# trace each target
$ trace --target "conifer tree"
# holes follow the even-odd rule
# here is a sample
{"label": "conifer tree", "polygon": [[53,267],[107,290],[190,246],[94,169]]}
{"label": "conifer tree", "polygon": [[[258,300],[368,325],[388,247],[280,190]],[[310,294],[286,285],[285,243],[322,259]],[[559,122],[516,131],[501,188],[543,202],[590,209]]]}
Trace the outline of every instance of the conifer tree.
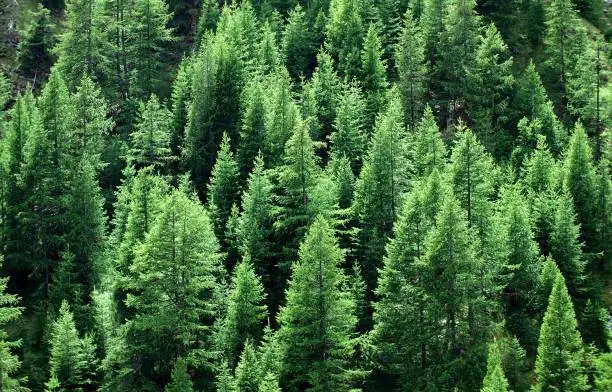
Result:
{"label": "conifer tree", "polygon": [[443,171],[446,161],[446,148],[444,142],[441,137],[440,132],[432,111],[431,107],[427,106],[420,121],[416,127],[415,132],[411,139],[412,154],[413,154],[412,160],[414,163],[414,169],[417,175],[421,177],[426,177],[435,169]]}
{"label": "conifer tree", "polygon": [[87,351],[93,348],[86,343],[88,339],[81,339],[75,325],[72,313],[69,308],[68,304],[64,301],[61,305],[57,319],[53,324],[50,340],[50,357],[49,361],[50,371],[50,377],[46,386],[48,390],[53,391],[76,390],[91,387],[87,378],[89,367],[94,368],[96,364],[86,362],[90,355]]}
{"label": "conifer tree", "polygon": [[361,56],[361,78],[360,78],[366,99],[366,109],[365,113],[366,129],[370,129],[374,121],[384,104],[385,95],[387,87],[386,66],[382,59],[382,52],[381,43],[375,26],[371,24],[364,39],[363,48]]}
{"label": "conifer tree", "polygon": [[171,16],[166,2],[162,0],[134,0],[133,7],[131,14],[133,24],[130,28],[130,32],[134,38],[131,44],[130,52],[133,70],[131,89],[135,95],[146,99],[152,94],[167,95],[166,75],[163,71],[164,63],[164,56],[168,49],[167,45],[173,40],[172,31],[168,26]]}
{"label": "conifer tree", "polygon": [[[1,311],[0,322],[0,390],[12,392],[29,392],[30,390],[23,385],[27,382],[27,377],[20,377],[16,376],[21,365],[20,358],[12,351],[21,346],[21,341],[8,341],[8,334],[5,330],[8,324],[20,318],[24,308],[17,306],[19,300],[17,296],[6,292],[9,278],[0,278],[0,306]],[[0,265],[3,259],[0,256]]]}
{"label": "conifer tree", "polygon": [[93,160],[93,168],[100,171],[102,164],[100,161],[105,144],[105,137],[108,136],[112,126],[112,120],[107,116],[108,106],[106,101],[98,87],[89,76],[85,75],[81,80],[76,89],[76,93],[72,96],[73,104],[75,111],[75,126],[70,134],[71,154],[77,158],[87,156],[89,160]]}
{"label": "conifer tree", "polygon": [[260,382],[262,378],[258,363],[257,352],[251,340],[247,339],[244,345],[235,374],[236,384],[239,391],[250,392],[258,392]]}
{"label": "conifer tree", "polygon": [[332,228],[324,218],[318,217],[313,223],[301,247],[299,261],[292,267],[292,275],[287,292],[287,300],[279,315],[280,328],[279,337],[283,352],[282,382],[290,391],[301,385],[307,386],[314,391],[327,391],[346,390],[350,371],[347,367],[348,361],[354,350],[351,334],[356,322],[354,314],[354,304],[349,292],[342,290],[346,279],[340,267],[343,260],[343,253],[338,247]]}
{"label": "conifer tree", "polygon": [[236,385],[236,381],[231,373],[227,364],[223,363],[220,370],[218,372],[216,378],[216,392],[238,392],[239,390]]}
{"label": "conifer tree", "polygon": [[596,301],[589,299],[587,301],[579,321],[579,328],[586,344],[594,344],[596,348],[602,352],[606,352],[609,348],[610,344],[609,341],[611,334],[608,327],[608,313],[605,308]]}
{"label": "conifer tree", "polygon": [[245,341],[258,341],[262,334],[262,329],[261,325],[266,316],[266,307],[263,303],[265,298],[264,288],[255,272],[254,268],[249,260],[246,258],[235,267],[232,279],[232,288],[229,295],[227,312],[220,328],[219,344],[230,367],[234,368],[237,364],[239,355],[243,350]]}
{"label": "conifer tree", "polygon": [[376,127],[370,143],[363,167],[355,186],[354,211],[359,220],[359,231],[358,235],[360,258],[364,275],[368,288],[372,289],[375,285],[376,279],[376,271],[382,259],[386,238],[392,232],[393,224],[401,205],[401,197],[407,186],[407,162],[406,158],[407,150],[406,139],[402,116],[401,104],[396,90],[392,90],[386,110],[377,119]]}
{"label": "conifer tree", "polygon": [[483,392],[508,392],[508,382],[504,374],[499,348],[497,342],[493,342],[489,346],[487,361],[487,372],[483,381],[483,385],[480,391]]}
{"label": "conifer tree", "polygon": [[239,165],[242,180],[247,177],[253,168],[253,164],[259,152],[265,150],[266,132],[267,101],[265,97],[265,86],[260,78],[255,77],[254,79],[247,83],[241,103],[241,123],[239,137],[237,147],[237,158]]}
{"label": "conifer tree", "polygon": [[425,47],[425,54],[427,62],[432,65],[435,65],[437,52],[436,47],[439,41],[439,37],[444,27],[443,22],[443,18],[445,14],[445,6],[446,0],[424,0],[423,9],[419,22],[422,28]]}
{"label": "conifer tree", "polygon": [[565,155],[563,179],[564,189],[572,196],[575,210],[581,229],[581,238],[585,243],[587,250],[590,250],[596,236],[596,229],[594,226],[596,219],[595,203],[597,198],[595,169],[592,160],[592,152],[590,144],[584,128],[579,121],[575,126]]}
{"label": "conifer tree", "polygon": [[55,45],[55,37],[53,33],[53,26],[49,10],[41,4],[37,4],[37,8],[28,11],[28,17],[29,21],[24,30],[20,32],[20,40],[17,50],[17,60],[19,69],[28,75],[33,76],[43,72],[49,69],[53,63],[52,49]]}
{"label": "conifer tree", "polygon": [[261,73],[264,75],[268,75],[279,66],[281,59],[281,55],[279,51],[278,42],[275,31],[273,31],[273,27],[267,19],[263,25],[261,31],[261,39],[258,43],[257,50],[257,64]]}
{"label": "conifer tree", "polygon": [[[476,130],[484,140],[484,144],[491,151],[502,152],[507,144],[500,134],[507,120],[509,99],[512,92],[514,81],[512,73],[513,58],[508,54],[508,49],[501,36],[494,24],[490,24],[481,38],[477,48],[473,67],[467,71],[469,98],[471,106],[468,112],[477,125]],[[492,136],[497,139],[493,144]]]}
{"label": "conifer tree", "polygon": [[191,97],[191,86],[193,74],[193,58],[189,56],[185,56],[179,65],[176,77],[172,86],[171,100],[172,122],[170,133],[170,150],[172,158],[171,173],[177,175],[182,165],[180,160],[185,141],[185,130],[188,124],[189,104]]}
{"label": "conifer tree", "polygon": [[571,294],[576,295],[583,281],[583,275],[585,266],[585,262],[582,253],[582,245],[580,242],[580,230],[575,221],[574,207],[571,198],[567,195],[561,195],[558,200],[553,220],[550,242],[550,256],[554,259],[568,284],[568,288]]}
{"label": "conifer tree", "polygon": [[171,112],[161,103],[155,95],[152,95],[145,105],[145,103],[140,103],[139,115],[139,119],[135,129],[131,134],[131,146],[128,158],[128,162],[134,165],[138,168],[142,168],[148,166],[153,166],[159,171],[165,171],[165,168],[170,158],[170,133],[172,117]]}
{"label": "conifer tree", "polygon": [[360,9],[362,3],[358,0],[330,0],[328,22],[326,28],[326,48],[337,60],[339,73],[349,80],[360,76],[361,53],[365,28]]}
{"label": "conifer tree", "polygon": [[295,79],[309,74],[309,69],[312,65],[311,62],[316,48],[313,47],[312,34],[306,20],[305,12],[299,4],[289,12],[288,20],[283,33],[282,45],[285,59],[285,63],[290,75]]}
{"label": "conifer tree", "polygon": [[211,222],[206,212],[193,195],[189,196],[182,190],[175,190],[162,201],[160,211],[144,241],[137,249],[137,253],[130,270],[133,276],[129,286],[133,293],[128,295],[126,304],[135,314],[126,327],[133,337],[157,342],[155,346],[139,344],[129,347],[140,357],[152,361],[160,361],[163,365],[160,371],[169,371],[168,362],[173,356],[199,352],[209,346],[209,337],[206,333],[216,309],[216,296],[221,269],[218,243],[214,235]]}
{"label": "conifer tree", "polygon": [[425,43],[423,33],[420,26],[413,17],[413,12],[409,9],[404,16],[404,22],[400,37],[395,49],[395,61],[399,80],[398,87],[402,96],[403,107],[407,125],[412,130],[416,125],[422,110],[427,80],[427,69],[425,65]]}
{"label": "conifer tree", "polygon": [[259,387],[258,392],[281,392],[281,391],[277,377],[272,373],[268,372],[263,377],[260,383]]}
{"label": "conifer tree", "polygon": [[272,200],[272,186],[265,170],[262,158],[260,154],[255,161],[253,171],[249,177],[246,189],[242,196],[242,210],[238,232],[239,247],[243,255],[248,255],[257,273],[261,278],[266,290],[270,294],[269,303],[276,301],[276,294],[273,288],[275,264],[271,256],[273,244],[270,242],[273,229]]}
{"label": "conifer tree", "polygon": [[448,103],[449,119],[454,119],[458,104],[464,98],[463,86],[467,85],[467,70],[473,67],[481,25],[481,18],[475,10],[476,0],[454,0],[447,3],[443,19],[443,29],[440,35],[437,53],[436,69],[444,94],[444,98]]}
{"label": "conifer tree", "polygon": [[557,274],[549,299],[548,305],[541,328],[535,370],[537,379],[536,390],[541,391],[561,390],[570,392],[588,390],[587,379],[582,363],[583,357],[583,344],[580,334],[577,329],[577,324],[572,303],[562,275]]}
{"label": "conifer tree", "polygon": [[332,158],[339,158],[343,156],[349,161],[354,174],[357,175],[361,168],[362,158],[366,141],[365,119],[363,115],[365,108],[365,102],[360,89],[354,82],[344,86],[343,92],[339,99],[339,104],[333,126],[334,130],[329,137],[331,145],[331,152]]}
{"label": "conifer tree", "polygon": [[190,376],[187,370],[186,364],[184,359],[180,358],[176,360],[172,374],[171,382],[165,387],[164,392],[193,392],[193,384]]}
{"label": "conifer tree", "polygon": [[376,2],[376,16],[380,31],[381,42],[383,50],[383,57],[392,72],[394,71],[394,63],[393,52],[398,43],[400,36],[402,33],[402,14],[405,10],[405,6],[400,0],[382,0]]}
{"label": "conifer tree", "polygon": [[230,139],[224,132],[221,144],[208,186],[208,199],[209,207],[214,225],[217,238],[223,239],[227,223],[230,216],[232,206],[238,201],[239,193],[239,176],[238,167],[233,154],[230,148]]}
{"label": "conifer tree", "polygon": [[457,136],[451,157],[451,176],[455,195],[467,213],[468,226],[476,228],[478,234],[483,234],[486,230],[491,206],[489,200],[493,191],[492,177],[494,166],[490,156],[479,142],[473,132],[460,124],[457,130]]}
{"label": "conifer tree", "polygon": [[58,44],[55,49],[58,59],[54,67],[63,75],[69,88],[73,90],[79,83],[84,74],[90,74],[94,80],[100,77],[106,60],[103,51],[103,45],[101,41],[101,30],[103,22],[95,0],[67,0],[66,5],[66,11],[65,28],[59,38]]}
{"label": "conifer tree", "polygon": [[334,69],[333,61],[330,55],[324,51],[320,51],[317,55],[317,66],[312,76],[312,86],[316,104],[316,113],[318,122],[321,127],[320,134],[311,135],[315,141],[325,141],[332,131],[332,126],[337,114],[337,110],[341,88],[340,80]]}

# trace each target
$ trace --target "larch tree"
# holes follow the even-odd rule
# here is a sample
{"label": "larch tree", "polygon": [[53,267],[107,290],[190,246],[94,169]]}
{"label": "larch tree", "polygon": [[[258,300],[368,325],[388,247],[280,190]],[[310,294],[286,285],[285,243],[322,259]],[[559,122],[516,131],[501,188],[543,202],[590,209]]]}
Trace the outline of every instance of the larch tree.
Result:
{"label": "larch tree", "polygon": [[247,339],[243,344],[244,348],[240,356],[240,360],[236,368],[235,377],[237,389],[242,392],[258,392],[262,376],[258,361],[257,351],[251,339]]}
{"label": "larch tree", "polygon": [[267,372],[263,377],[259,385],[258,392],[281,392],[278,379],[273,373]]}
{"label": "larch tree", "polygon": [[232,287],[228,299],[228,306],[225,317],[221,323],[217,341],[226,361],[232,369],[237,365],[240,353],[245,349],[245,341],[258,342],[262,335],[262,323],[266,317],[267,310],[264,304],[265,296],[264,288],[255,272],[254,267],[247,257],[235,267],[232,279]]}
{"label": "larch tree", "polygon": [[398,87],[402,96],[403,107],[407,125],[411,130],[415,127],[423,109],[424,102],[427,83],[427,69],[425,63],[425,45],[424,38],[421,27],[413,17],[412,11],[408,10],[404,17],[403,28],[400,36],[395,48],[394,56],[397,69],[397,75],[399,80]]}
{"label": "larch tree", "polygon": [[414,167],[415,174],[420,177],[427,177],[435,168],[442,172],[446,164],[447,158],[447,154],[445,144],[442,139],[438,125],[431,109],[431,107],[427,106],[420,121],[416,126],[415,132],[410,135],[411,152],[411,156]]}
{"label": "larch tree", "polygon": [[241,120],[239,136],[237,147],[237,158],[242,179],[247,178],[253,168],[253,164],[259,152],[265,150],[266,134],[266,119],[268,109],[264,83],[258,76],[249,81],[246,85],[241,102]]}
{"label": "larch tree", "polygon": [[505,376],[500,351],[497,342],[493,342],[489,346],[487,361],[487,372],[483,381],[483,385],[480,391],[483,392],[508,392],[508,382]]}
{"label": "larch tree", "polygon": [[279,338],[283,354],[282,382],[288,390],[295,390],[301,386],[307,387],[314,391],[339,391],[348,389],[351,370],[346,366],[354,351],[353,330],[357,321],[354,315],[354,305],[350,292],[343,290],[346,277],[340,267],[344,257],[343,252],[339,249],[333,230],[324,218],[318,217],[313,223],[300,248],[299,261],[293,265],[291,278],[287,292],[287,300],[279,315],[280,328]]}
{"label": "larch tree", "polygon": [[158,370],[144,366],[149,373],[143,376],[154,377],[158,371],[170,373],[170,358],[189,354],[199,355],[211,345],[208,331],[217,308],[218,283],[222,270],[218,243],[214,235],[212,224],[204,208],[198,202],[194,195],[187,195],[184,190],[173,190],[162,202],[160,211],[144,241],[137,249],[136,256],[130,270],[133,278],[128,286],[133,290],[127,297],[126,304],[133,312],[133,316],[125,326],[130,336],[150,342],[155,341],[156,345],[142,343],[129,346],[136,356],[151,361],[159,361],[163,365]]}
{"label": "larch tree", "polygon": [[329,135],[330,147],[332,158],[339,158],[343,156],[349,161],[354,174],[357,175],[361,168],[363,152],[367,139],[364,114],[365,110],[365,101],[359,87],[356,83],[351,83],[344,86],[342,93],[339,98],[338,108],[336,110],[336,117],[333,124],[334,131]]}
{"label": "larch tree", "polygon": [[311,63],[316,48],[313,47],[312,38],[312,33],[309,28],[303,8],[298,4],[294,9],[289,12],[287,23],[283,32],[282,45],[287,69],[290,75],[295,79],[309,74],[309,69],[312,65]]}
{"label": "larch tree", "polygon": [[341,75],[350,80],[361,75],[361,52],[363,43],[363,39],[366,29],[363,22],[360,8],[361,4],[361,0],[330,0],[328,21],[326,29],[326,49],[337,59],[338,69]]}
{"label": "larch tree", "polygon": [[402,195],[407,187],[407,144],[399,95],[396,90],[392,90],[386,110],[378,116],[374,133],[370,141],[363,167],[355,186],[355,195],[353,209],[358,221],[359,232],[357,234],[359,257],[364,275],[368,288],[374,289],[376,281],[376,271],[382,260],[386,238],[392,233],[394,220],[399,212]]}
{"label": "larch tree", "polygon": [[501,133],[508,118],[508,110],[509,100],[513,91],[514,78],[512,72],[513,60],[499,32],[494,24],[490,24],[485,31],[477,47],[473,66],[467,72],[467,76],[470,106],[468,112],[476,124],[476,129],[488,150],[502,153],[510,142],[501,137]]}
{"label": "larch tree", "polygon": [[45,8],[42,4],[38,4],[34,10],[28,10],[29,21],[25,27],[20,33],[20,41],[17,48],[17,58],[18,68],[28,76],[34,76],[44,72],[52,66],[54,59],[51,52],[56,43],[56,38],[53,32],[53,26],[49,9]]}
{"label": "larch tree", "polygon": [[131,140],[131,144],[128,156],[128,163],[133,165],[137,168],[152,166],[159,172],[165,172],[166,166],[171,158],[170,143],[170,135],[172,116],[171,112],[166,108],[164,104],[159,102],[157,96],[153,95],[146,103],[141,103],[139,110],[138,121],[134,130],[130,135]]}
{"label": "larch tree", "polygon": [[371,24],[364,39],[363,48],[361,55],[361,75],[360,79],[366,100],[366,108],[365,115],[366,129],[370,129],[374,123],[376,117],[384,106],[384,101],[386,97],[387,81],[386,70],[386,66],[382,58],[382,49],[380,40],[375,26]]}
{"label": "larch tree", "polygon": [[543,391],[561,390],[571,392],[584,391],[588,390],[586,374],[582,364],[584,353],[583,344],[580,334],[577,329],[577,323],[573,306],[562,275],[557,274],[549,299],[548,305],[541,328],[535,368],[537,382],[534,390]]}
{"label": "larch tree", "polygon": [[230,140],[227,134],[224,132],[214,167],[213,168],[208,186],[208,195],[207,199],[217,238],[221,240],[223,246],[227,245],[224,234],[231,213],[232,205],[238,202],[240,189],[239,186],[239,176],[238,165],[230,148]]}
{"label": "larch tree", "polygon": [[191,99],[191,86],[193,74],[193,66],[194,58],[185,56],[179,65],[176,76],[172,85],[171,101],[172,122],[170,132],[170,151],[172,159],[170,170],[171,174],[178,175],[182,166],[182,162],[180,160],[185,141],[185,130],[188,124],[189,108],[189,103]]}
{"label": "larch tree", "polygon": [[331,133],[334,120],[337,115],[337,110],[341,88],[340,80],[334,68],[333,60],[329,54],[324,51],[320,51],[317,55],[317,66],[312,76],[312,86],[316,104],[316,117],[321,128],[318,134],[311,135],[315,140],[324,142]]}
{"label": "larch tree", "polygon": [[193,384],[190,375],[187,371],[187,368],[185,360],[181,358],[176,360],[173,370],[170,383],[165,387],[164,392],[193,392]]}
{"label": "larch tree", "polygon": [[106,61],[103,51],[103,47],[101,30],[103,22],[99,8],[96,0],[67,0],[66,5],[66,11],[65,28],[55,49],[58,59],[54,67],[65,77],[67,85],[73,90],[79,83],[84,74],[89,74],[95,79],[99,78]]}

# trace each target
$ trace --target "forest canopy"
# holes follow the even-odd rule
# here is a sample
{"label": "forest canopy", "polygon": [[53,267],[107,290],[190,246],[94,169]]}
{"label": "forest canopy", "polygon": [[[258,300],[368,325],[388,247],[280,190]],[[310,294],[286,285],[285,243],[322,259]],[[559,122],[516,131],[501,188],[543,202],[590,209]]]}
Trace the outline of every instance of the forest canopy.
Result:
{"label": "forest canopy", "polygon": [[602,0],[25,0],[0,0],[0,251],[0,391],[287,392],[311,391],[572,392],[612,390],[612,83],[612,3]]}

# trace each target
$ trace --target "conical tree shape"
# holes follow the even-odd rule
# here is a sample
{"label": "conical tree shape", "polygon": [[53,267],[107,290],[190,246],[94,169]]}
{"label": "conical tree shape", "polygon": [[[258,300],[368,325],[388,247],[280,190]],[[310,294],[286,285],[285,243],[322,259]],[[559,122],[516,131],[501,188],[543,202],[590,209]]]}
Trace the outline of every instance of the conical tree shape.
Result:
{"label": "conical tree shape", "polygon": [[239,176],[238,165],[230,148],[230,140],[227,134],[224,133],[221,144],[211,176],[208,186],[208,202],[215,228],[215,233],[219,239],[224,240],[224,234],[231,211],[232,206],[238,202],[240,188],[239,187]]}
{"label": "conical tree shape", "polygon": [[414,129],[422,112],[427,81],[426,77],[427,71],[425,64],[425,46],[424,39],[420,24],[414,20],[412,11],[408,10],[404,17],[404,25],[398,42],[395,48],[395,58],[397,69],[397,73],[399,80],[398,87],[402,96],[403,107],[407,125],[410,129]]}
{"label": "conical tree shape", "polygon": [[244,96],[241,102],[241,111],[242,115],[240,133],[237,148],[237,158],[239,165],[242,178],[247,178],[253,167],[253,163],[259,152],[265,150],[266,130],[267,100],[265,98],[263,82],[258,78],[256,78],[248,83],[245,89]]}
{"label": "conical tree shape", "polygon": [[278,337],[284,354],[282,376],[283,384],[291,390],[299,385],[307,385],[314,391],[336,391],[347,390],[348,361],[354,350],[351,334],[356,322],[352,297],[350,293],[342,289],[346,279],[340,267],[343,260],[343,256],[328,222],[320,216],[314,222],[300,248],[300,260],[293,265],[292,277],[287,290],[287,300],[279,315],[280,328]]}
{"label": "conical tree shape", "polygon": [[362,58],[361,81],[366,99],[366,113],[365,117],[366,123],[366,129],[370,129],[374,123],[376,117],[383,107],[387,85],[386,70],[386,65],[382,59],[382,52],[381,43],[375,27],[372,23],[368,29],[363,45]]}
{"label": "conical tree shape", "polygon": [[232,290],[229,295],[227,312],[219,335],[219,344],[224,353],[231,368],[236,366],[239,356],[242,351],[245,340],[258,341],[262,334],[262,322],[266,316],[266,308],[264,304],[264,289],[258,278],[250,261],[245,259],[235,267],[232,279]]}
{"label": "conical tree shape", "polygon": [[415,173],[420,177],[426,177],[435,169],[442,171],[446,163],[447,155],[446,148],[431,108],[427,106],[421,119],[416,127],[416,131],[411,138],[412,150],[412,160],[414,164]]}
{"label": "conical tree shape", "polygon": [[580,334],[577,329],[577,324],[572,303],[562,275],[558,274],[555,280],[553,288],[549,298],[549,303],[541,326],[535,370],[537,379],[536,391],[560,391],[575,392],[588,390],[586,374],[582,364],[583,359],[583,344]]}
{"label": "conical tree shape", "polygon": [[317,120],[321,127],[320,134],[311,136],[318,141],[325,141],[332,132],[332,125],[337,115],[337,110],[341,88],[340,80],[335,70],[331,56],[326,51],[320,51],[317,55],[317,66],[312,76],[312,86],[316,102]]}
{"label": "conical tree shape", "polygon": [[185,360],[179,357],[175,363],[174,368],[172,374],[171,382],[165,387],[164,392],[193,392],[193,385],[190,374],[187,371]]}
{"label": "conical tree shape", "polygon": [[366,29],[365,29],[360,8],[362,3],[358,0],[330,0],[328,22],[326,28],[326,43],[331,54],[337,59],[338,69],[343,76],[348,80],[360,76],[361,53],[363,37]]}
{"label": "conical tree shape", "polygon": [[220,370],[217,374],[215,383],[217,392],[240,392],[236,385],[236,382],[229,369],[227,363],[223,363]]}
{"label": "conical tree shape", "polygon": [[153,166],[159,171],[164,172],[170,158],[170,132],[172,124],[172,113],[162,104],[161,104],[156,96],[152,95],[146,104],[142,102],[139,109],[139,119],[135,129],[131,134],[131,146],[128,158],[128,162],[135,165],[138,168],[149,166]]}
{"label": "conical tree shape", "polygon": [[258,392],[281,392],[278,381],[277,377],[272,373],[268,372],[264,376],[260,383],[259,387]]}
{"label": "conical tree shape", "polygon": [[483,381],[483,385],[480,391],[483,392],[508,392],[508,382],[504,374],[504,371],[502,367],[501,358],[497,341],[489,345],[487,361],[487,372]]}
{"label": "conical tree shape", "polygon": [[262,376],[259,366],[257,352],[251,340],[248,338],[244,344],[244,348],[240,356],[240,360],[236,368],[235,375],[236,383],[237,387],[240,392],[258,392]]}

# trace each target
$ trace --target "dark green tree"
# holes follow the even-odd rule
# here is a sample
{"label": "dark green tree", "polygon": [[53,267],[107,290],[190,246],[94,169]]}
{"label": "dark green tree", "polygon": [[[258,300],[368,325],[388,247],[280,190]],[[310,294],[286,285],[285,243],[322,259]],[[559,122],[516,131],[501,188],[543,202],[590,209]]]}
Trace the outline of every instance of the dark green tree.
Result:
{"label": "dark green tree", "polygon": [[20,41],[17,50],[17,60],[19,69],[29,76],[33,76],[44,73],[50,68],[53,63],[53,59],[52,50],[56,43],[53,27],[49,10],[39,3],[34,10],[29,10],[28,23],[23,31],[20,32]]}
{"label": "dark green tree", "polygon": [[360,77],[361,73],[361,53],[363,42],[363,38],[366,32],[360,9],[361,5],[361,1],[357,0],[330,0],[329,13],[326,29],[326,48],[337,61],[339,73],[349,80]]}
{"label": "dark green tree", "polygon": [[535,387],[537,391],[546,391],[561,390],[570,392],[588,390],[587,379],[582,363],[584,353],[582,340],[577,328],[577,323],[572,303],[561,274],[557,274],[549,299],[549,303],[542,323],[538,347],[538,351],[535,368],[537,382]]}
{"label": "dark green tree", "polygon": [[287,292],[287,300],[279,315],[280,328],[279,337],[283,350],[283,358],[282,381],[288,390],[297,390],[303,386],[314,391],[336,391],[347,389],[351,371],[347,366],[354,349],[352,335],[356,320],[354,313],[354,303],[350,293],[343,290],[346,278],[340,267],[343,260],[343,253],[339,248],[332,229],[324,218],[318,217],[314,222],[300,248],[299,261],[292,267],[292,275]]}
{"label": "dark green tree", "polygon": [[300,77],[309,75],[313,66],[312,62],[316,49],[313,45],[312,38],[312,33],[306,19],[305,13],[302,7],[298,4],[294,9],[289,12],[287,23],[283,32],[282,45],[285,59],[285,63],[290,75],[295,79]]}
{"label": "dark green tree", "polygon": [[334,130],[329,137],[332,159],[344,156],[349,161],[354,174],[357,175],[360,171],[367,138],[364,114],[366,105],[360,89],[354,82],[344,86],[343,91],[340,97],[335,120],[333,126]]}
{"label": "dark green tree", "polygon": [[240,356],[240,360],[236,368],[235,374],[236,384],[239,391],[250,392],[258,392],[262,376],[258,362],[257,352],[251,340],[247,339],[244,343],[244,348]]}
{"label": "dark green tree", "polygon": [[253,168],[253,164],[259,152],[265,150],[266,134],[266,118],[268,109],[264,83],[261,79],[256,77],[246,85],[241,103],[241,121],[239,137],[237,147],[237,158],[239,165],[242,180],[247,177]]}
{"label": "dark green tree", "polygon": [[374,123],[376,117],[384,106],[384,101],[387,87],[386,66],[382,58],[382,49],[380,40],[375,26],[371,24],[364,39],[363,48],[361,56],[361,82],[366,100],[366,108],[365,115],[366,129],[369,130]]}
{"label": "dark green tree", "polygon": [[128,164],[132,164],[137,168],[141,168],[151,166],[160,172],[165,172],[166,165],[171,158],[170,143],[170,133],[172,121],[172,113],[166,108],[164,104],[159,102],[157,96],[153,95],[146,103],[141,103],[139,110],[138,121],[134,130],[130,135],[131,141],[131,145],[128,157]]}
{"label": "dark green tree", "polygon": [[171,382],[165,387],[164,392],[193,392],[193,384],[190,375],[187,371],[187,368],[185,360],[181,358],[176,360],[172,374]]}
{"label": "dark green tree", "polygon": [[497,342],[494,342],[489,345],[489,350],[487,360],[487,373],[483,381],[483,385],[480,391],[483,392],[508,392],[508,382],[504,374],[500,352]]}
{"label": "dark green tree", "polygon": [[412,159],[415,173],[420,177],[427,177],[434,169],[438,169],[441,173],[446,165],[447,155],[445,144],[442,138],[435,118],[431,109],[428,105],[424,111],[423,116],[416,127],[415,132],[410,135]]}
{"label": "dark green tree", "polygon": [[312,87],[316,105],[316,115],[318,123],[321,128],[318,134],[312,134],[314,140],[324,142],[331,133],[332,129],[333,123],[337,116],[337,109],[339,105],[340,95],[342,86],[339,78],[334,69],[334,65],[331,57],[326,51],[320,51],[317,55],[317,66],[312,76]]}

